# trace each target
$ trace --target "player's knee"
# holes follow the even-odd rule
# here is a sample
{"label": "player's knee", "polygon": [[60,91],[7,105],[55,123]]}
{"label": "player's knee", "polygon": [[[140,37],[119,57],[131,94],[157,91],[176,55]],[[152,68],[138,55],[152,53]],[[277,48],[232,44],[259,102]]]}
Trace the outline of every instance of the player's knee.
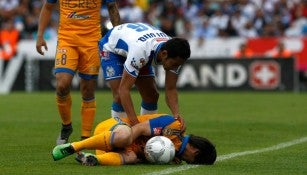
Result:
{"label": "player's knee", "polygon": [[83,83],[80,83],[80,89],[83,97],[86,98],[90,98],[94,97],[94,94],[96,85],[95,81],[96,83],[96,80],[85,80],[81,81]]}
{"label": "player's knee", "polygon": [[116,129],[116,136],[115,134],[116,139],[114,141],[114,146],[116,147],[123,148],[131,144],[132,144],[132,132],[131,127],[130,127],[126,125],[121,125],[120,127]]}
{"label": "player's knee", "polygon": [[61,96],[67,96],[65,95],[69,94],[70,90],[70,86],[64,83],[57,83],[57,85],[56,90],[58,95]]}
{"label": "player's knee", "polygon": [[150,101],[155,102],[157,102],[159,98],[159,93],[156,89],[154,90],[149,94],[148,93],[148,97],[150,98]]}
{"label": "player's knee", "polygon": [[63,96],[67,95],[70,91],[71,85],[71,83],[73,76],[67,73],[56,73],[56,89],[57,93],[59,96]]}
{"label": "player's knee", "polygon": [[132,131],[130,126],[124,125],[123,124],[123,128],[122,133],[121,132],[123,139],[122,137],[122,142],[123,146],[127,146],[131,144],[132,144],[133,140],[132,139]]}
{"label": "player's knee", "polygon": [[86,99],[94,98],[95,94],[94,95],[95,91],[94,89],[87,89],[83,88],[81,91],[82,96],[85,100]]}
{"label": "player's knee", "polygon": [[142,96],[143,100],[144,101],[152,103],[154,103],[158,102],[159,96],[159,92],[157,90],[154,90],[150,91],[146,93]]}

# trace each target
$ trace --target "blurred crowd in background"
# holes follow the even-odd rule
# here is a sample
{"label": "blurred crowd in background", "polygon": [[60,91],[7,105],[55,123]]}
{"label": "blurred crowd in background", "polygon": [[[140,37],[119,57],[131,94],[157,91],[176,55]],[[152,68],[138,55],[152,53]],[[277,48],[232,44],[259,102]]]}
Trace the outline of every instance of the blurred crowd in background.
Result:
{"label": "blurred crowd in background", "polygon": [[[188,39],[192,38],[205,39],[217,37],[244,37],[248,38],[259,37],[299,37],[307,35],[307,0],[121,0],[117,2],[119,6],[122,22],[147,22],[159,28],[170,36],[174,36],[183,37]],[[9,45],[16,44],[21,39],[35,39],[38,25],[38,19],[44,0],[0,0],[0,22],[1,26],[0,45],[0,50],[8,49]],[[55,10],[48,28],[45,34],[45,39],[56,39],[59,11]],[[101,8],[102,22],[102,33],[104,33],[110,28],[110,24],[106,7]],[[2,54],[0,57],[4,58],[8,57]],[[17,48],[11,47],[12,52]]]}

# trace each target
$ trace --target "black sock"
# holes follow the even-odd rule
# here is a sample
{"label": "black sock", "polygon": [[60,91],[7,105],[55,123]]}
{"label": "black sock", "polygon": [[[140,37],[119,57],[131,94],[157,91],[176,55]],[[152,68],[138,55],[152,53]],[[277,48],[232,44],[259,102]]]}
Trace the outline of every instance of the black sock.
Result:
{"label": "black sock", "polygon": [[64,138],[62,139],[67,138],[71,135],[71,134],[73,130],[72,125],[71,123],[66,125],[62,124],[61,134],[61,138]]}

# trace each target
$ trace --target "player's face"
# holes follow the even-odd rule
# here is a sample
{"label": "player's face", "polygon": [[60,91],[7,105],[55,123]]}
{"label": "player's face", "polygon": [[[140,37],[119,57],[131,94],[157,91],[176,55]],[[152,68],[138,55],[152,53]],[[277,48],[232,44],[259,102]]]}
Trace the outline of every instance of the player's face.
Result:
{"label": "player's face", "polygon": [[182,156],[182,160],[187,161],[185,162],[190,164],[194,162],[195,161],[195,157],[198,155],[199,151],[197,148],[195,148],[189,144],[187,144],[186,148]]}
{"label": "player's face", "polygon": [[163,68],[166,70],[175,70],[180,66],[184,64],[185,60],[180,58],[181,57],[176,57],[178,58],[167,58],[163,59],[162,64],[163,64]]}

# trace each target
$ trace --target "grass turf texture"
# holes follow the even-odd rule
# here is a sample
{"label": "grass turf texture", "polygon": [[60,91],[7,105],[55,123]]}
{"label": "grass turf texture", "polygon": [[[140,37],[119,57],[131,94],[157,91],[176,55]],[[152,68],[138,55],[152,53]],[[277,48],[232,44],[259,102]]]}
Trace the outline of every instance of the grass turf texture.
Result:
{"label": "grass turf texture", "polygon": [[[307,93],[301,93],[237,92],[180,92],[180,108],[187,125],[187,133],[192,133],[196,135],[206,136],[216,144],[218,155],[223,155],[236,152],[259,149],[307,136]],[[60,121],[55,104],[55,97],[53,92],[35,93],[21,93],[15,92],[9,95],[0,95],[0,131],[1,137],[0,166],[0,174],[6,175],[11,174],[49,174],[65,175],[72,174],[108,174],[127,175],[144,174],[171,168],[177,168],[179,165],[132,165],[116,167],[109,166],[87,167],[79,165],[72,156],[56,162],[52,161],[51,151],[55,144],[55,140],[60,130]],[[173,174],[191,175],[198,174],[276,174],[280,175],[297,174],[307,174],[307,142],[284,149],[239,157],[218,162],[213,166],[201,166],[183,171],[179,171]],[[112,98],[110,92],[97,92],[97,114],[95,120],[96,125],[99,121],[109,118]],[[80,136],[80,96],[78,92],[74,92],[72,96],[73,100],[73,123],[74,131],[70,140],[79,140]],[[164,101],[163,91],[161,93],[159,104],[159,111],[169,113]],[[139,111],[140,100],[138,95],[134,92],[133,97],[136,110]]]}

